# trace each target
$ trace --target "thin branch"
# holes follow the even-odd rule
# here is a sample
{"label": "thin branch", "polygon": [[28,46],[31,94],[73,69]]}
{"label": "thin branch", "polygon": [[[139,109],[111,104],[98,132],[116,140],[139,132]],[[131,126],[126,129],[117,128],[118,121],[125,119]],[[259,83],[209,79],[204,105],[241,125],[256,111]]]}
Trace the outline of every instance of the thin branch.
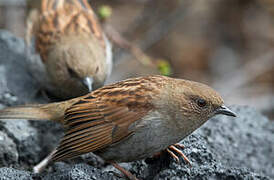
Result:
{"label": "thin branch", "polygon": [[[176,10],[175,10],[170,14],[165,17],[167,18],[162,19],[158,22],[157,22],[143,35],[144,36],[134,43],[138,45],[142,53],[142,51],[144,51],[158,42],[166,36],[179,22],[183,21],[186,13],[187,15],[186,8],[187,10],[185,3],[180,3]],[[121,61],[129,58],[129,54],[123,53],[119,53],[120,54],[116,57]],[[137,54],[139,53],[137,50]]]}

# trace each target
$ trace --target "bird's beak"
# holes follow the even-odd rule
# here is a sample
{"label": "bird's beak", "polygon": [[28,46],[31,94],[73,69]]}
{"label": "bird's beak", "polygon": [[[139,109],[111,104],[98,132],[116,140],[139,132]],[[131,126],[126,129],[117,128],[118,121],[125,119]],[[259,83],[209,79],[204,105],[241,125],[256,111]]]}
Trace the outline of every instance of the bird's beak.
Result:
{"label": "bird's beak", "polygon": [[92,77],[85,77],[82,81],[83,84],[85,84],[83,85],[87,87],[89,92],[91,92],[93,90],[92,85],[93,85],[93,81],[94,81]]}
{"label": "bird's beak", "polygon": [[217,109],[215,114],[221,114],[229,116],[236,117],[236,114],[228,108],[225,106],[223,105],[221,106]]}

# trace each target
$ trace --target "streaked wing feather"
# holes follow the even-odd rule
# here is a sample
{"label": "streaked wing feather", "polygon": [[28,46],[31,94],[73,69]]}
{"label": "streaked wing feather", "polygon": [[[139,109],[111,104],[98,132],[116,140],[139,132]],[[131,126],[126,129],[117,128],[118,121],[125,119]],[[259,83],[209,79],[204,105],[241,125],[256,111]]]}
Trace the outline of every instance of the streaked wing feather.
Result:
{"label": "streaked wing feather", "polygon": [[99,137],[100,133],[106,132],[109,128],[109,126],[100,126],[96,128],[89,129],[89,131],[86,131],[80,134],[78,134],[72,137],[63,139],[62,143],[60,145],[64,147],[64,146],[71,145],[75,144],[75,141],[80,142],[85,141],[83,140],[90,138],[88,139],[94,138],[95,134],[94,136],[95,133],[97,137],[98,135]]}
{"label": "streaked wing feather", "polygon": [[101,137],[94,140],[95,143],[93,143],[89,141],[85,143],[75,145],[70,147],[66,147],[59,150],[55,153],[53,157],[53,161],[59,161],[61,160],[74,158],[80,155],[90,152],[92,152],[101,148],[104,147],[105,144],[109,144],[111,142],[111,138],[109,137],[99,136]]}
{"label": "streaked wing feather", "polygon": [[[128,107],[129,102],[125,101],[124,104],[119,104],[112,102],[108,101],[108,99],[105,99],[100,96],[92,98],[89,96],[87,96],[71,107],[66,111],[65,116],[65,125],[67,129],[65,135],[62,140],[56,152],[53,156],[53,161],[58,161],[66,159],[73,158],[86,153],[95,151],[103,148],[120,141],[131,134],[133,131],[129,129],[130,125],[136,121],[140,120],[150,109],[146,107],[144,108],[140,105],[134,109]],[[131,98],[128,98],[130,102]]]}

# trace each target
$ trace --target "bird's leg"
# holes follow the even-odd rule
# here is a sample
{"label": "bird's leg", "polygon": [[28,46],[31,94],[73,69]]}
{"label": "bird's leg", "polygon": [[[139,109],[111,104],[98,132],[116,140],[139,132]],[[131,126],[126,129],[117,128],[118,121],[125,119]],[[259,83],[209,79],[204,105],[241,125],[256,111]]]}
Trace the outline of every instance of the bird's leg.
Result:
{"label": "bird's leg", "polygon": [[179,163],[179,159],[177,155],[170,150],[169,149],[170,147],[165,150],[175,159],[177,163]]}
{"label": "bird's leg", "polygon": [[33,168],[33,172],[36,173],[40,173],[49,165],[50,161],[51,160],[53,155],[56,151],[56,149],[54,149],[48,156],[35,166]]}
{"label": "bird's leg", "polygon": [[183,153],[180,149],[177,148],[184,148],[184,146],[178,143],[177,143],[173,145],[172,145],[167,148],[167,152],[178,162],[179,162],[179,158],[178,157],[174,152],[178,153],[184,160],[185,162],[191,166],[191,162],[190,161]]}
{"label": "bird's leg", "polygon": [[116,163],[111,163],[112,165],[122,173],[130,180],[138,180],[134,175],[122,167]]}

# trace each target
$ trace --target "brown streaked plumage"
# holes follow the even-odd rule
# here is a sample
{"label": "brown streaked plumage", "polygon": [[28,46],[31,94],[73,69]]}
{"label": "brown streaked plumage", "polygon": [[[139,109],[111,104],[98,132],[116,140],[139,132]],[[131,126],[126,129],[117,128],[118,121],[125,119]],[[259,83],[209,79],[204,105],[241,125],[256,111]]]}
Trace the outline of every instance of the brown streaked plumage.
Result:
{"label": "brown streaked plumage", "polygon": [[36,50],[39,53],[42,60],[40,63],[36,62],[35,66],[30,70],[37,71],[36,68],[44,68],[43,72],[47,75],[41,75],[41,71],[33,73],[39,81],[50,93],[59,98],[66,99],[86,94],[90,91],[103,86],[106,79],[110,74],[112,66],[112,61],[111,46],[103,32],[92,9],[86,0],[42,0],[40,13],[33,14],[29,21],[26,36],[26,42],[30,45],[32,36],[35,38],[34,42]]}
{"label": "brown streaked plumage", "polygon": [[[43,166],[49,162],[59,161],[75,157],[89,152],[93,152],[109,162],[127,162],[150,157],[159,152],[168,148],[168,151],[178,151],[175,144],[184,138],[198,128],[210,118],[216,114],[223,114],[233,116],[236,115],[225,107],[222,99],[219,94],[209,87],[200,83],[179,79],[170,78],[162,76],[147,76],[149,77],[133,78],[110,85],[105,86],[84,96],[63,102],[44,105],[29,106],[17,108],[8,108],[0,111],[0,119],[26,118],[31,119],[43,119],[48,118],[63,123],[66,128],[65,135],[56,150],[48,157],[47,162]],[[33,112],[33,118],[30,113]]]}

